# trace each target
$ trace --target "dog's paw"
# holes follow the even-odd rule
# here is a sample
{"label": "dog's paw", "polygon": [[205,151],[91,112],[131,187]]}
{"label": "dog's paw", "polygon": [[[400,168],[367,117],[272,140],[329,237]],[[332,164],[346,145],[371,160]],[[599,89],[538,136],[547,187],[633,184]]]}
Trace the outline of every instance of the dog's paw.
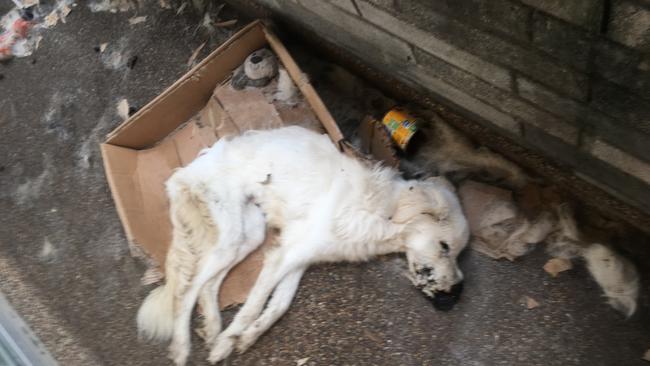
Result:
{"label": "dog's paw", "polygon": [[238,353],[243,353],[247,351],[256,341],[258,337],[257,334],[255,334],[251,332],[244,332],[237,342],[236,347]]}
{"label": "dog's paw", "polygon": [[172,342],[169,347],[169,358],[173,361],[176,366],[184,366],[188,358],[190,350],[190,345],[185,343],[176,342]]}
{"label": "dog's paw", "polygon": [[220,329],[216,329],[215,327],[212,327],[205,325],[202,327],[195,329],[195,333],[205,342],[207,349],[211,349],[214,344],[219,333],[220,333]]}
{"label": "dog's paw", "polygon": [[209,355],[208,360],[212,365],[227,358],[232,352],[234,348],[236,337],[232,336],[227,336],[222,333],[217,339]]}

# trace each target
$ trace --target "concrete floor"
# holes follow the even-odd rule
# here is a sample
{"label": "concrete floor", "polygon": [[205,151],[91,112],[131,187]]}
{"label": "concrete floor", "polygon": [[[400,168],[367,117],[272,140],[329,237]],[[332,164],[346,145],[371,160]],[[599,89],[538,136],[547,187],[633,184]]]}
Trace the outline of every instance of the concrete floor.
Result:
{"label": "concrete floor", "polygon": [[[142,106],[187,70],[186,63],[192,51],[207,39],[201,31],[195,33],[198,17],[159,8],[156,1],[137,15],[148,15],[147,22],[132,26],[127,23],[128,14],[92,13],[83,5],[75,7],[66,22],[44,33],[40,48],[32,56],[0,65],[0,289],[62,365],[166,365],[166,347],[137,340],[134,318],[137,308],[149,289],[139,284],[145,266],[131,258],[104,176],[97,143],[120,122],[114,110],[119,98],[127,98],[133,106]],[[309,356],[308,365],[643,365],[642,355],[650,346],[650,288],[644,280],[639,312],[627,321],[604,303],[598,288],[581,265],[552,279],[541,269],[547,257],[540,249],[516,262],[495,261],[469,250],[460,261],[467,278],[462,300],[452,312],[440,313],[404,278],[404,259],[394,255],[369,263],[316,266],[306,274],[294,304],[286,316],[246,354],[231,356],[226,365],[290,365]],[[240,18],[239,26],[222,30],[211,37],[202,57],[243,24],[245,17],[226,8],[221,19]],[[113,50],[121,50],[127,59],[138,56],[132,69],[122,63],[110,64],[104,58]],[[637,245],[641,273],[647,279],[648,259],[646,242]],[[205,364],[207,353],[196,339],[191,364]],[[519,303],[524,294],[537,300],[542,306],[529,311]],[[103,57],[93,49],[102,42],[110,42]],[[345,117],[339,108],[333,111],[337,118]],[[9,2],[2,2],[0,8],[3,14]],[[324,95],[337,95],[329,91],[320,89]]]}

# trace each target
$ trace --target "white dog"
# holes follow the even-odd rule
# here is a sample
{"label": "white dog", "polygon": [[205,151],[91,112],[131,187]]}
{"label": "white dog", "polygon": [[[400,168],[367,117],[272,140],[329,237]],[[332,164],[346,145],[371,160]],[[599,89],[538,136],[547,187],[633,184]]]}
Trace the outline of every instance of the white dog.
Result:
{"label": "white dog", "polygon": [[[167,258],[165,284],[151,292],[138,312],[139,331],[149,338],[164,340],[171,338],[170,355],[177,365],[185,364],[190,350],[190,321],[192,309],[198,299],[205,313],[205,322],[201,332],[211,348],[209,361],[214,363],[224,359],[236,348],[241,352],[247,349],[287,311],[304,272],[313,262],[364,261],[378,255],[395,252],[406,252],[412,281],[440,308],[450,308],[459,296],[463,276],[456,263],[457,257],[469,240],[468,226],[452,185],[442,178],[432,178],[425,181],[403,180],[394,169],[378,166],[374,167],[338,152],[327,137],[296,126],[266,131],[249,131],[238,137],[220,140],[188,166],[177,171],[167,182],[173,228],[173,240]],[[216,300],[221,282],[231,268],[262,243],[266,225],[280,229],[277,245],[266,254],[263,268],[247,300],[227,329],[221,332],[221,321]]]}

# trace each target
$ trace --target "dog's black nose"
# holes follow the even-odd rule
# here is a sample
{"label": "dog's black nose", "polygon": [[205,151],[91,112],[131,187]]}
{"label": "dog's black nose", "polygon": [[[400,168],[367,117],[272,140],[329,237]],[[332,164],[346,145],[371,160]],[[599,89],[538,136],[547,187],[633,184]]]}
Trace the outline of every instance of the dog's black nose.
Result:
{"label": "dog's black nose", "polygon": [[454,285],[453,285],[449,292],[440,291],[435,293],[435,295],[432,300],[434,308],[438,310],[444,311],[448,311],[452,309],[454,305],[459,301],[463,288],[463,284],[464,283],[460,282]]}
{"label": "dog's black nose", "polygon": [[252,62],[250,63],[256,64],[262,61],[264,59],[260,56],[256,55],[252,57],[250,61]]}

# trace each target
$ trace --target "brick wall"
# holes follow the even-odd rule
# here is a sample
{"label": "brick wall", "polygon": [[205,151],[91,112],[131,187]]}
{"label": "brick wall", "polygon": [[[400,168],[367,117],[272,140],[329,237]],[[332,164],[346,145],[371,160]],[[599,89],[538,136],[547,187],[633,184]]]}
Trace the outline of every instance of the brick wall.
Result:
{"label": "brick wall", "polygon": [[574,170],[576,174],[650,213],[650,0],[307,0],[253,0],[294,23],[298,23],[362,59],[373,67],[395,77],[514,139],[524,146],[537,150]]}

